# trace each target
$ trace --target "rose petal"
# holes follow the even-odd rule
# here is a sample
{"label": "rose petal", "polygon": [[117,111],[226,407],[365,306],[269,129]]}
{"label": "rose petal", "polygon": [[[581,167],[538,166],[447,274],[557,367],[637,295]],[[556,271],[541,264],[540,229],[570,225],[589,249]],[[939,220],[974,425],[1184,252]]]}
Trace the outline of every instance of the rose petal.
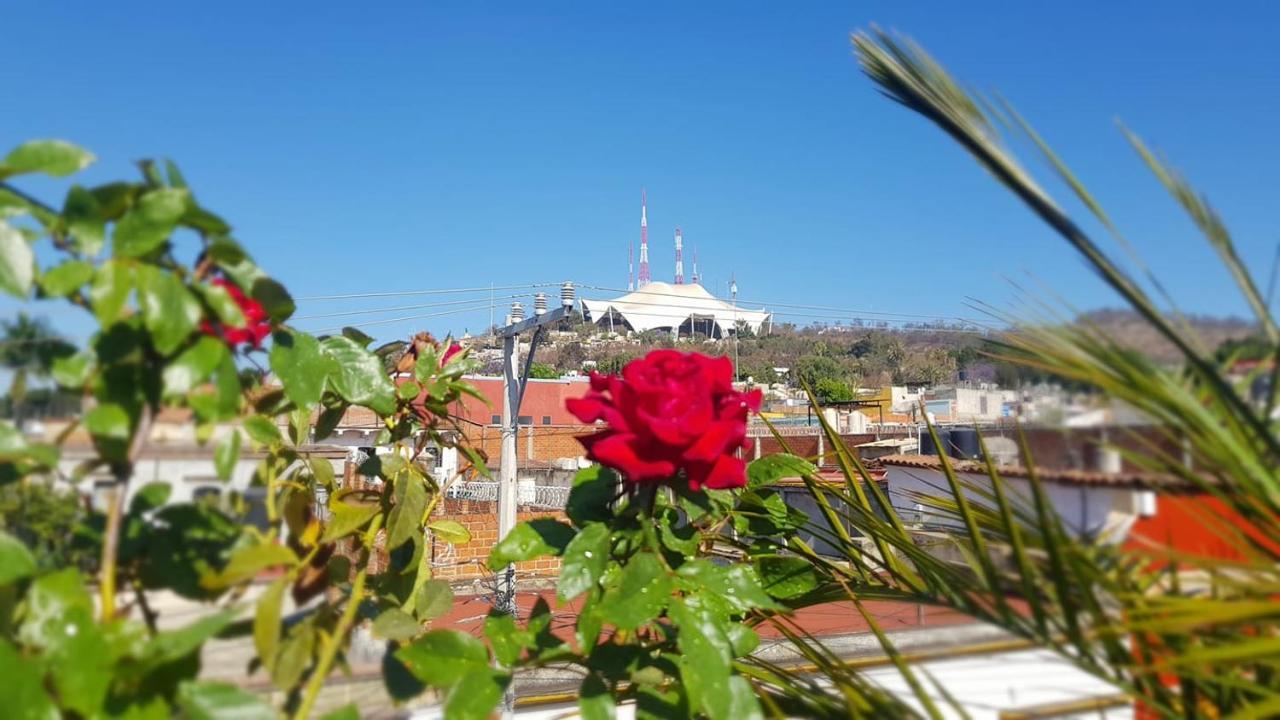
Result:
{"label": "rose petal", "polygon": [[745,472],[746,466],[744,461],[731,455],[723,455],[715,463],[702,482],[706,487],[714,489],[728,489],[742,487],[746,485],[746,477]]}

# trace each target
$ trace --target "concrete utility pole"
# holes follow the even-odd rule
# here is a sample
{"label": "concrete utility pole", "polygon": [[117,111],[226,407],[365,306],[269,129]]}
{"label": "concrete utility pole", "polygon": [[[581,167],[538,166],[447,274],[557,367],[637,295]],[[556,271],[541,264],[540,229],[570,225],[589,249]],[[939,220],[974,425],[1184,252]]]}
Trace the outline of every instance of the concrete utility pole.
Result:
{"label": "concrete utility pole", "polygon": [[[553,310],[546,310],[545,296],[535,301],[535,316],[525,319],[521,303],[514,303],[506,326],[499,330],[503,343],[503,376],[504,382],[498,498],[499,541],[505,538],[515,526],[517,510],[517,438],[520,408],[533,357],[547,327],[570,316],[575,300],[575,292],[572,283],[566,282],[561,287],[561,306]],[[503,570],[499,588],[499,610],[515,615],[515,577],[514,566],[509,566]],[[518,354],[519,338],[522,332],[534,331],[530,344],[529,354],[521,368]]]}
{"label": "concrete utility pole", "polygon": [[[499,542],[507,537],[516,525],[518,500],[517,471],[517,437],[519,422],[519,413],[533,357],[547,327],[571,315],[575,299],[573,283],[565,282],[561,288],[561,306],[548,312],[545,294],[539,293],[535,300],[533,317],[524,319],[524,310],[520,303],[514,303],[506,325],[498,331],[503,340],[503,401],[498,498]],[[514,565],[509,565],[501,571],[496,607],[499,611],[515,616],[517,612],[515,597],[516,582]],[[504,720],[514,717],[514,681],[504,693],[501,715]],[[518,359],[519,339],[522,332],[533,330],[528,356],[522,368]]]}

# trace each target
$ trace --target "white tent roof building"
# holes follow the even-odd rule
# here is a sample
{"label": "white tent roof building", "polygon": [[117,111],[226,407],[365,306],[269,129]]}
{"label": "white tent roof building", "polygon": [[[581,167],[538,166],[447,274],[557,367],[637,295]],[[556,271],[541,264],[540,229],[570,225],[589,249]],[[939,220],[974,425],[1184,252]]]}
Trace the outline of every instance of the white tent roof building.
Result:
{"label": "white tent roof building", "polygon": [[765,310],[749,310],[716,298],[700,284],[670,284],[663,282],[652,282],[637,290],[612,300],[582,300],[586,318],[590,322],[605,324],[611,321],[624,323],[636,332],[664,329],[679,333],[683,327],[686,332],[698,331],[714,337],[732,334],[738,323],[742,323],[754,333],[760,334],[762,327],[772,324],[772,314]]}

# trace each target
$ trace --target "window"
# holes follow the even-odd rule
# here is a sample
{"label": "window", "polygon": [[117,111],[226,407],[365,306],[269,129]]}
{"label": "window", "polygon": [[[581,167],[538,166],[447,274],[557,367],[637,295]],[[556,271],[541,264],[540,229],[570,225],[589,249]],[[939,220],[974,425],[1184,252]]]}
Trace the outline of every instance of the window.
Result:
{"label": "window", "polygon": [[542,416],[542,425],[552,425],[552,420],[551,416]]}
{"label": "window", "polygon": [[518,418],[518,425],[532,426],[534,424],[532,415],[520,415]]}
{"label": "window", "polygon": [[491,424],[496,425],[501,424],[501,416],[496,414],[491,416]]}

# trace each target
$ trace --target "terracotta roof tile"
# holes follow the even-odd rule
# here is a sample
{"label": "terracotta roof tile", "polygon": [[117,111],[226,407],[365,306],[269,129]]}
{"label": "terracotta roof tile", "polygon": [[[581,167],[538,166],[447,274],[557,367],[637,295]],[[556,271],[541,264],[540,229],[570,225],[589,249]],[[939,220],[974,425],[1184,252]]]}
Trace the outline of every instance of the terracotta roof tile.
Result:
{"label": "terracotta roof tile", "polygon": [[[1035,471],[1037,478],[1045,482],[1062,484],[1161,490],[1171,492],[1197,491],[1200,487],[1177,476],[1147,472],[1125,471],[1115,473],[1078,470],[1062,470],[1036,467]],[[877,459],[881,465],[934,470],[941,470],[941,461],[937,455],[889,455]],[[983,462],[947,458],[956,472],[985,474],[989,471]],[[997,466],[998,473],[1003,477],[1029,477],[1028,469],[1021,465]]]}

